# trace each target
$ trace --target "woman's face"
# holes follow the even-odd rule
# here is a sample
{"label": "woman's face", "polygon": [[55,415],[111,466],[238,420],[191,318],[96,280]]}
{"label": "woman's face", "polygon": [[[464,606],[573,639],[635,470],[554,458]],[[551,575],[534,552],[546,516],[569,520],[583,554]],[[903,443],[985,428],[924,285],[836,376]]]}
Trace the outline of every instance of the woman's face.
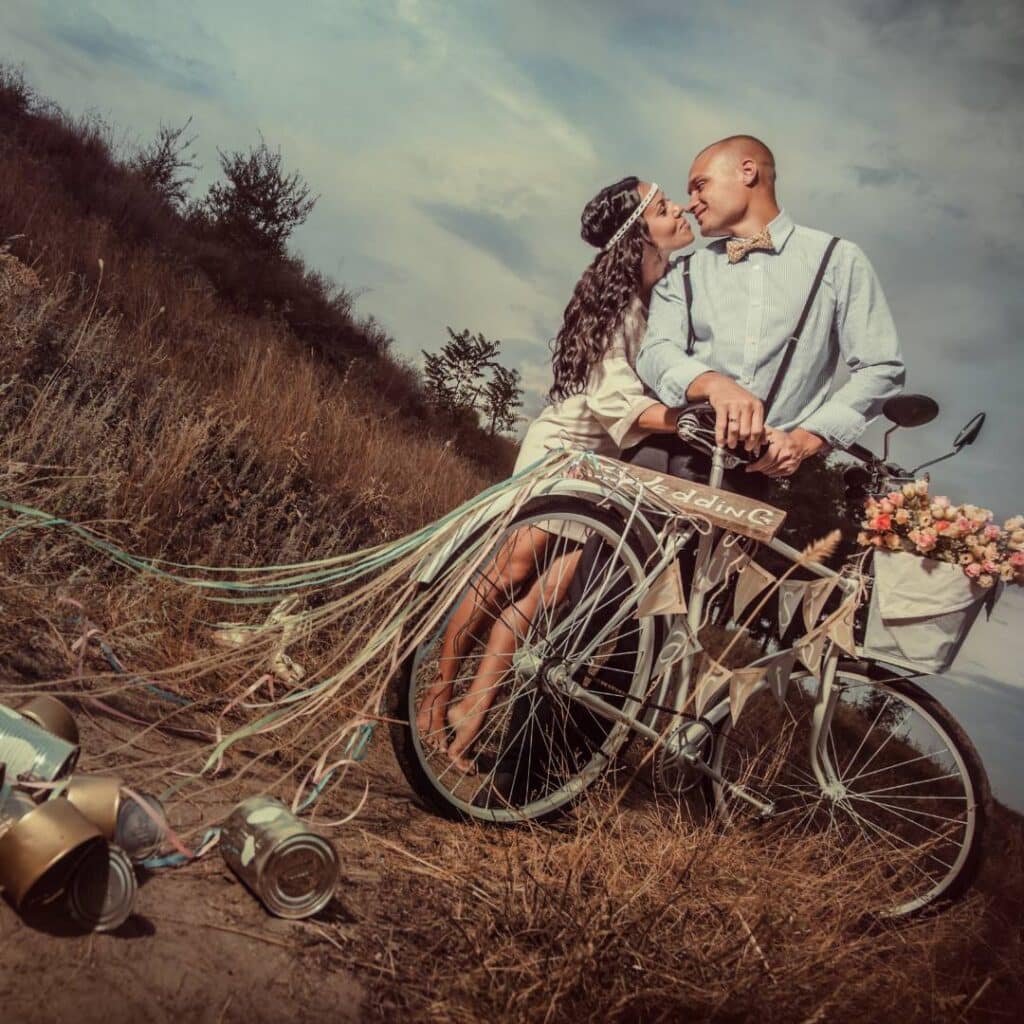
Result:
{"label": "woman's face", "polygon": [[[656,247],[664,252],[669,252],[687,246],[694,241],[693,231],[680,206],[670,200],[660,190],[644,211],[643,217],[646,222],[650,235]],[[648,183],[642,181],[638,186],[638,191],[643,198],[652,186]]]}

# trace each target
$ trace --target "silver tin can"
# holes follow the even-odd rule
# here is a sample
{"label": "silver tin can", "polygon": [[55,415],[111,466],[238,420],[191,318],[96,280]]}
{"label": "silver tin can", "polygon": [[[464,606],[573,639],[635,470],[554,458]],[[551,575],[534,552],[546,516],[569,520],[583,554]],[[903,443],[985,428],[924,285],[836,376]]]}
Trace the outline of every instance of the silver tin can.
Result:
{"label": "silver tin can", "polygon": [[116,846],[109,845],[105,857],[89,857],[77,868],[67,887],[67,908],[72,919],[82,927],[92,931],[105,932],[116,930],[132,913],[137,893],[137,883],[132,863],[126,853]]}
{"label": "silver tin can", "polygon": [[312,916],[329,903],[336,887],[339,871],[337,855],[332,845],[324,838],[312,832],[279,801],[268,796],[255,796],[244,801],[233,810],[222,828],[219,844],[223,859],[232,870],[275,916],[294,919]]}
{"label": "silver tin can", "polygon": [[78,758],[80,748],[51,733],[4,705],[0,705],[0,762],[5,762],[8,782],[14,784],[19,779],[48,782],[61,778],[72,771]]}
{"label": "silver tin can", "polygon": [[[139,800],[124,793],[118,810],[115,832],[115,842],[135,862],[145,861],[159,852],[163,845],[167,829],[166,816],[161,802],[154,796],[139,793]],[[139,801],[145,802],[146,808],[142,807]]]}

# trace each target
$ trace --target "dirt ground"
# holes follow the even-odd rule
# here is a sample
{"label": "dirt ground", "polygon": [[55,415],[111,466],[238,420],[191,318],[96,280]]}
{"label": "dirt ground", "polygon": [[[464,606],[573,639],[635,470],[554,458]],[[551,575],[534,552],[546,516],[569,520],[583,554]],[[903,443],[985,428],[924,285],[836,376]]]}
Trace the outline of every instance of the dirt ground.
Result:
{"label": "dirt ground", "polygon": [[[196,862],[181,868],[139,874],[139,891],[133,916],[113,934],[81,934],[60,915],[25,921],[0,897],[0,1000],[3,1021],[20,1024],[116,1024],[132,1021],[208,1024],[294,1020],[345,1022],[380,1017],[385,1011],[379,1000],[371,1008],[359,976],[379,979],[390,971],[386,949],[367,953],[359,932],[382,896],[382,863],[392,853],[372,836],[400,833],[411,819],[429,830],[435,820],[414,807],[409,790],[393,778],[386,736],[379,735],[371,759],[372,795],[357,822],[333,834],[342,869],[336,898],[311,920],[287,921],[271,917],[226,866],[216,848]],[[173,826],[181,828],[198,821],[216,822],[240,799],[260,789],[249,779],[243,786],[229,786],[214,795],[167,806]],[[81,723],[83,752],[112,740],[87,721]],[[84,752],[80,769],[98,768]]]}

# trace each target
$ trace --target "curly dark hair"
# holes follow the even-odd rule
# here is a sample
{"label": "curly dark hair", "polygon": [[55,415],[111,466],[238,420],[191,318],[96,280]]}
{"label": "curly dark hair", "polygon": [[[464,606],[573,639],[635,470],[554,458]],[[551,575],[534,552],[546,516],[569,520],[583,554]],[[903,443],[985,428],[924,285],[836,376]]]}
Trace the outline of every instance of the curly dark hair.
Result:
{"label": "curly dark hair", "polygon": [[645,245],[653,244],[645,220],[641,217],[609,251],[603,248],[640,202],[637,177],[631,176],[603,189],[586,204],[581,216],[581,238],[600,250],[578,281],[563,315],[562,325],[553,343],[552,362],[554,381],[549,393],[550,401],[558,401],[584,391],[591,368],[604,356],[613,335],[620,327],[627,309],[640,289],[642,259]]}

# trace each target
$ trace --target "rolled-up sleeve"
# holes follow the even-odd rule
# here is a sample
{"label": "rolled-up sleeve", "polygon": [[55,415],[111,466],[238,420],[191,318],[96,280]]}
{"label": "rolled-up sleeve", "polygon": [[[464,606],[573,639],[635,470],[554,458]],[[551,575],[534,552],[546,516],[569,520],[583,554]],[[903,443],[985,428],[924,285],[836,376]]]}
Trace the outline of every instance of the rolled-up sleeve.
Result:
{"label": "rolled-up sleeve", "polygon": [[879,415],[885,400],[901,392],[905,377],[905,368],[893,319],[876,273],[864,253],[855,244],[844,241],[837,256],[835,276],[836,298],[836,327],[840,351],[850,371],[850,379],[800,425],[836,444],[849,445],[857,440],[871,421]]}
{"label": "rolled-up sleeve", "polygon": [[685,352],[689,325],[682,280],[683,266],[680,261],[654,287],[651,299],[646,335],[637,358],[636,371],[643,382],[650,387],[663,403],[672,408],[687,404],[686,392],[696,378],[715,368]]}
{"label": "rolled-up sleeve", "polygon": [[615,347],[591,370],[585,395],[589,411],[607,432],[619,450],[633,446],[651,432],[636,426],[636,421],[645,410],[658,403],[658,399],[646,394],[644,386],[623,352]]}

